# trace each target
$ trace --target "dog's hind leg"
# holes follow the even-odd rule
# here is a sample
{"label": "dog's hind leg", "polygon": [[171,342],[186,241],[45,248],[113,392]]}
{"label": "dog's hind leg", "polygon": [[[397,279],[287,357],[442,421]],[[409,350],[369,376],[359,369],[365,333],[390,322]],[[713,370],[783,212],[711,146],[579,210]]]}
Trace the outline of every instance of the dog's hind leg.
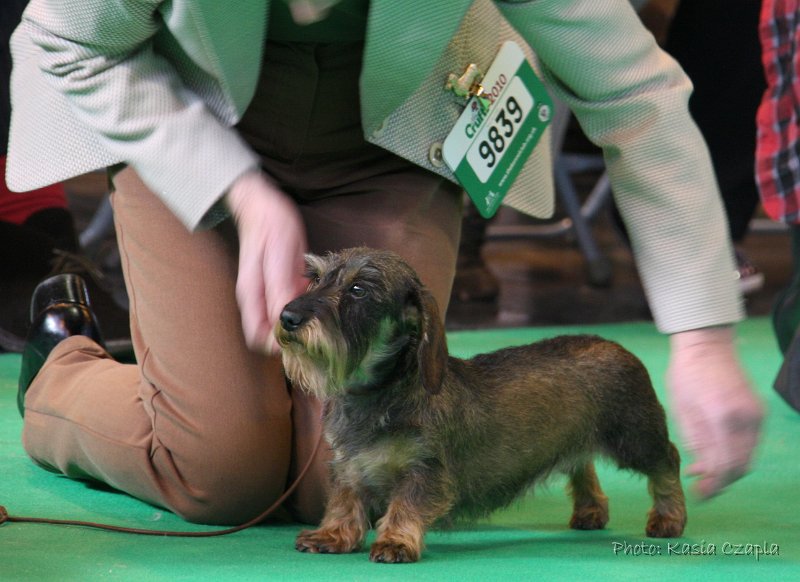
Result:
{"label": "dog's hind leg", "polygon": [[603,529],[609,520],[608,499],[602,491],[596,473],[593,462],[589,461],[576,467],[570,474],[570,479],[568,487],[573,501],[573,513],[569,524],[572,529],[585,530]]}
{"label": "dog's hind leg", "polygon": [[683,532],[687,519],[684,495],[680,480],[680,459],[678,451],[672,443],[668,443],[668,452],[656,468],[647,474],[649,481],[648,485],[654,504],[648,515],[646,534],[650,537],[679,537]]}
{"label": "dog's hind leg", "polygon": [[665,424],[660,430],[651,426],[633,430],[619,436],[616,440],[616,449],[608,451],[621,468],[635,470],[647,476],[649,490],[653,500],[653,506],[648,515],[646,534],[650,537],[679,537],[682,533],[687,520],[684,495],[680,479],[680,455],[668,438]]}

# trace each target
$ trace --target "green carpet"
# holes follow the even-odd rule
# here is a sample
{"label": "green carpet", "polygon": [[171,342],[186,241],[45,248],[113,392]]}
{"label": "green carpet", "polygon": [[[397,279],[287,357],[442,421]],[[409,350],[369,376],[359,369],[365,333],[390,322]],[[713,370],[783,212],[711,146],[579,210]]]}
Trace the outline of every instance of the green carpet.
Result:
{"label": "green carpet", "polygon": [[[155,538],[103,532],[80,528],[10,523],[0,526],[0,580],[273,580],[583,580],[800,580],[800,479],[800,417],[771,392],[771,383],[780,359],[766,319],[758,319],[745,322],[739,328],[739,347],[748,371],[770,410],[754,471],[723,495],[708,502],[689,501],[689,524],[682,540],[650,541],[643,533],[649,502],[644,479],[602,463],[598,468],[601,482],[610,499],[611,521],[605,531],[578,532],[567,529],[570,506],[560,477],[485,521],[454,531],[429,533],[423,561],[412,565],[380,565],[369,563],[366,552],[341,556],[300,554],[293,549],[293,540],[301,525],[264,525],[229,536],[205,539]],[[0,502],[11,514],[100,521],[134,527],[197,530],[208,529],[186,524],[173,515],[127,497],[53,475],[31,464],[18,442],[21,425],[15,402],[19,356],[3,354],[0,358]],[[638,355],[650,370],[661,398],[668,342],[649,323],[571,328],[547,328],[450,333],[450,350],[459,357],[568,332],[593,332],[617,341]],[[702,555],[682,555],[684,544],[696,544]],[[763,548],[778,554],[756,556],[751,552]],[[750,555],[731,555],[735,550],[748,551]]]}

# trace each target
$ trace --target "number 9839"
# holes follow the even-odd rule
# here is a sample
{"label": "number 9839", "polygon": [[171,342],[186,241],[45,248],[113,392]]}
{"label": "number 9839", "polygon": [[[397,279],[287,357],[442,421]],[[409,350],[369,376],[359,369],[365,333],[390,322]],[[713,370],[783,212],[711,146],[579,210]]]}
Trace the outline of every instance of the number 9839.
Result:
{"label": "number 9839", "polygon": [[467,154],[467,159],[478,177],[484,183],[501,160],[533,105],[533,100],[522,83],[513,82],[505,93],[498,108],[494,110],[488,124],[481,130]]}

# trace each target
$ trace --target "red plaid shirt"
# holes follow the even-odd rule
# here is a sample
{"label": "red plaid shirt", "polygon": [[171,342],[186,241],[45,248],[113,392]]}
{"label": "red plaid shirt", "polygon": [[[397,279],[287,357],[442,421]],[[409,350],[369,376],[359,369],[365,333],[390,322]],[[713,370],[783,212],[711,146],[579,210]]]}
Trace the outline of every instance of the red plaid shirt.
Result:
{"label": "red plaid shirt", "polygon": [[772,219],[789,223],[800,223],[800,0],[763,0],[761,14],[760,33],[763,63],[767,81],[767,89],[757,114],[758,133],[756,155],[756,177],[765,211]]}

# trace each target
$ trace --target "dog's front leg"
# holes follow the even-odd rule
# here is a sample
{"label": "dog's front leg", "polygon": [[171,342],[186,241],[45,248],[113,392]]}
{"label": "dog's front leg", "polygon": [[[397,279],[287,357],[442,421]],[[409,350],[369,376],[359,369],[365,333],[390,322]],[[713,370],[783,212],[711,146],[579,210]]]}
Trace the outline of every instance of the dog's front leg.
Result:
{"label": "dog's front leg", "polygon": [[348,486],[340,486],[333,490],[327,505],[325,514],[319,529],[302,531],[297,537],[295,546],[298,551],[314,553],[350,553],[360,549],[368,528],[368,520],[362,500],[354,490]]}
{"label": "dog's front leg", "polygon": [[392,497],[385,514],[377,523],[377,538],[370,551],[370,561],[385,563],[405,563],[418,561],[422,552],[424,533],[435,522],[446,515],[452,507],[454,496],[448,482],[443,476],[421,473],[409,476],[399,487]]}

